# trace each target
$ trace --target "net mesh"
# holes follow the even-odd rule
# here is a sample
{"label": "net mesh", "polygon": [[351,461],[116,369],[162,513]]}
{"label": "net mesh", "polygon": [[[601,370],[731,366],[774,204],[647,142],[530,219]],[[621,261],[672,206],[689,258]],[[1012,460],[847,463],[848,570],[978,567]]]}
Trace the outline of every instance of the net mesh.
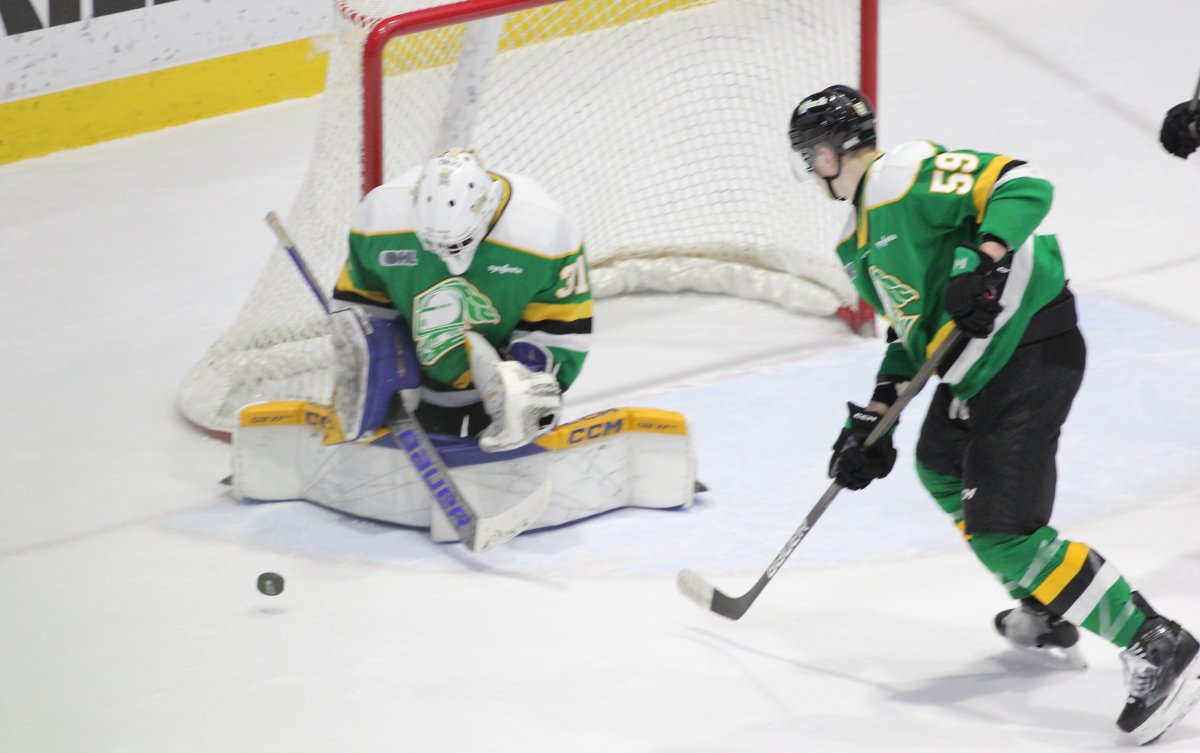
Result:
{"label": "net mesh", "polygon": [[[823,198],[815,185],[796,182],[787,163],[786,122],[799,97],[833,83],[858,81],[859,3],[846,0],[570,0],[507,15],[485,77],[463,86],[458,62],[467,27],[460,24],[395,38],[383,48],[382,176],[392,178],[452,145],[470,145],[491,168],[531,175],[546,187],[584,231],[595,294],[602,297],[632,291],[702,291],[768,300],[794,311],[824,316],[853,303],[853,293],[831,252],[847,209]],[[240,406],[264,399],[330,400],[332,352],[324,315],[282,253],[274,253],[232,326],[185,378],[179,402],[187,418],[214,431],[230,431]],[[286,221],[289,229],[320,282],[331,288],[348,251],[346,234],[361,194],[363,169],[362,52],[367,30],[377,19],[441,4],[424,0],[337,0],[326,88],[308,173]],[[469,144],[447,144],[447,109],[460,105],[464,91],[472,103],[468,115],[450,118],[452,130],[470,120]]]}

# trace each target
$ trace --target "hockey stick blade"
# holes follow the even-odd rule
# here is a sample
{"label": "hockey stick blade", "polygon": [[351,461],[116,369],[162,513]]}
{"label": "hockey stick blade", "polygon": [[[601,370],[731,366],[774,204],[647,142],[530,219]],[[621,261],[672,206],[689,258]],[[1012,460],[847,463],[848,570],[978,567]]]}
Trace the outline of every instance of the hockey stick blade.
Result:
{"label": "hockey stick blade", "polygon": [[677,574],[677,585],[681,592],[697,604],[717,614],[732,620],[737,620],[746,612],[758,593],[765,585],[765,580],[761,579],[749,593],[737,598],[731,597],[719,591],[705,579],[693,570],[685,569]]}
{"label": "hockey stick blade", "polygon": [[732,620],[737,620],[745,613],[831,503],[842,487],[835,482],[828,489],[762,575],[748,592],[738,597],[731,597],[719,591],[693,570],[681,570],[677,577],[677,585],[684,594],[700,605],[717,614]]}
{"label": "hockey stick blade", "polygon": [[[749,608],[823,514],[843,487],[835,481],[829,487],[750,590],[738,597],[729,597],[706,582],[701,576],[690,570],[679,571],[676,584],[686,596],[715,613],[733,620],[739,619]],[[896,401],[884,414],[864,441],[864,447],[870,447],[895,424],[904,408],[921,389],[963,335],[955,328],[941,343],[900,393]]]}

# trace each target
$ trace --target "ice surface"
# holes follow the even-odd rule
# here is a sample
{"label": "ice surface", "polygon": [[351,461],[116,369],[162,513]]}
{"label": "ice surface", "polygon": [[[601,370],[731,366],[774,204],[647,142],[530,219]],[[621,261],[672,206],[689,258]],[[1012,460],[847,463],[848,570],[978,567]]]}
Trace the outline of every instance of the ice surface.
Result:
{"label": "ice surface", "polygon": [[[748,589],[827,485],[823,468],[846,401],[867,396],[879,343],[848,339],[837,322],[798,318],[756,303],[699,296],[638,296],[599,303],[595,350],[567,406],[571,415],[622,403],[683,409],[694,422],[702,478],[712,487],[690,511],[630,510],[523,538],[483,556],[429,543],[422,533],[352,521],[305,504],[240,505],[216,482],[228,472],[228,446],[189,427],[173,409],[179,378],[237,313],[273,242],[262,215],[289,206],[307,161],[318,101],[284,104],[0,168],[0,394],[8,395],[0,444],[4,520],[0,535],[0,750],[18,753],[171,753],[459,751],[711,753],[793,751],[1065,751],[1127,749],[1113,722],[1125,694],[1115,649],[1088,635],[1082,641],[1093,666],[1085,672],[1046,672],[1004,649],[989,623],[1007,601],[916,483],[909,460],[923,400],[914,403],[898,435],[904,458],[888,481],[838,499],[748,614],[736,624],[703,612],[675,591],[674,571],[692,567],[732,594]],[[1093,544],[1165,613],[1200,627],[1200,454],[1196,443],[1200,318],[1191,304],[1200,285],[1200,156],[1185,162],[1165,154],[1155,140],[1162,114],[1194,89],[1200,4],[1013,0],[1005,3],[887,0],[882,11],[880,131],[885,146],[913,138],[1012,154],[1037,163],[1057,184],[1054,223],[1062,238],[1090,349],[1090,370],[1063,438],[1058,522],[1067,536]],[[1184,721],[1157,745],[1164,750],[1200,750],[1200,716]],[[283,573],[289,587],[276,598],[257,593],[254,579],[264,570]]]}

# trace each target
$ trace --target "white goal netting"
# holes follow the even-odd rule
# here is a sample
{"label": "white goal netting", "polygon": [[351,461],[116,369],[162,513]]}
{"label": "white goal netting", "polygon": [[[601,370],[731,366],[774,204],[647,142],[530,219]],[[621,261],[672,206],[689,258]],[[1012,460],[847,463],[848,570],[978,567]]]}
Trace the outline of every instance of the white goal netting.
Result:
{"label": "white goal netting", "polygon": [[[373,20],[440,5],[421,0],[338,0],[322,112],[308,174],[285,222],[317,277],[330,289],[347,254],[347,231],[367,176],[378,163],[385,181],[453,144],[473,147],[490,168],[527,174],[541,182],[583,228],[595,293],[601,297],[636,291],[702,291],[766,300],[797,312],[826,316],[853,304],[853,293],[832,252],[847,209],[821,197],[816,186],[796,182],[788,167],[787,121],[801,96],[834,83],[856,83],[859,78],[859,0],[570,0],[512,13],[499,21],[456,24],[394,38],[382,49],[381,131],[363,120],[363,44]],[[263,399],[329,399],[331,350],[323,314],[282,253],[274,253],[231,328],[186,375],[179,401],[187,418],[214,431],[230,431],[240,406]]]}

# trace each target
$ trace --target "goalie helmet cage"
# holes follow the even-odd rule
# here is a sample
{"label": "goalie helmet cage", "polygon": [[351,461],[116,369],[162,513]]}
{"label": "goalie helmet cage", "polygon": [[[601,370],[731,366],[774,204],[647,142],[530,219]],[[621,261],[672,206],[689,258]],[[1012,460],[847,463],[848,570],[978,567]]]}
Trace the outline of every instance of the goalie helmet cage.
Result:
{"label": "goalie helmet cage", "polygon": [[[876,0],[468,0],[447,5],[428,0],[336,0],[326,85],[309,168],[286,224],[322,285],[331,288],[348,253],[347,232],[363,193],[451,146],[471,146],[490,169],[527,174],[542,184],[583,230],[596,297],[639,291],[719,293],[764,300],[799,313],[841,317],[859,332],[872,326],[875,317],[856,297],[833,252],[848,207],[825,199],[814,182],[797,182],[788,167],[786,124],[798,99],[832,83],[854,83],[875,98]],[[214,432],[230,432],[242,405],[268,399],[331,400],[332,352],[325,318],[282,253],[274,253],[230,328],[186,374],[178,402],[186,418]]]}

